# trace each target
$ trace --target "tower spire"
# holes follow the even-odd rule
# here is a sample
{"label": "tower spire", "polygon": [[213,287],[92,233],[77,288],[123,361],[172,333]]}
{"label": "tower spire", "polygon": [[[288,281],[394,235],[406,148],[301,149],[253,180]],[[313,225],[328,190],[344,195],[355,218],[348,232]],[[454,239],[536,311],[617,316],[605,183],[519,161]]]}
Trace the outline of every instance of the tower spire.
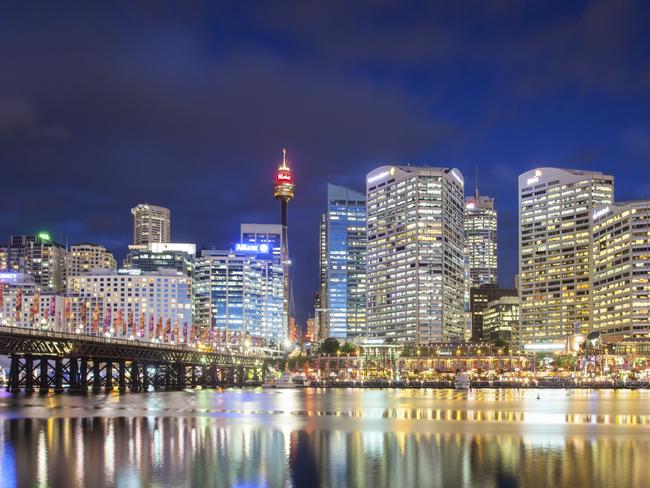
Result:
{"label": "tower spire", "polygon": [[475,197],[478,201],[479,197],[478,180],[478,166],[479,165],[475,164]]}

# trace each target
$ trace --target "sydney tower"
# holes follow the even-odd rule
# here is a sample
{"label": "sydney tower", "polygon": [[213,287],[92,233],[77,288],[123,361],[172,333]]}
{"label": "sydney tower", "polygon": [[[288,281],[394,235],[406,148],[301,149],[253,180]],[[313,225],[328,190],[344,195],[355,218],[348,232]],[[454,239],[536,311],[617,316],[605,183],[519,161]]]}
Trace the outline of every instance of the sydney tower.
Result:
{"label": "sydney tower", "polygon": [[288,337],[289,332],[288,327],[289,322],[290,300],[290,273],[289,268],[290,262],[288,248],[287,206],[289,201],[294,197],[295,186],[293,180],[293,176],[288,164],[286,157],[286,149],[283,149],[283,159],[277,171],[274,187],[274,195],[276,199],[280,200],[281,204],[282,242],[281,256],[284,274],[284,309],[285,331]]}

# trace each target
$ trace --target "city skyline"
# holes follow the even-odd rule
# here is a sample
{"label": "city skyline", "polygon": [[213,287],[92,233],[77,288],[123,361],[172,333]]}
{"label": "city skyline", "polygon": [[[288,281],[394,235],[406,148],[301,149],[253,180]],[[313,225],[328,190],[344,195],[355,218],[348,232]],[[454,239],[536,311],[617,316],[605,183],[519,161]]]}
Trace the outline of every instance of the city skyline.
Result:
{"label": "city skyline", "polygon": [[[639,170],[649,159],[647,114],[650,108],[645,65],[650,57],[642,26],[649,12],[639,2],[563,2],[553,6],[501,6],[487,2],[472,7],[424,5],[414,8],[386,5],[369,15],[364,5],[294,10],[295,5],[269,10],[261,5],[245,12],[225,5],[179,15],[163,9],[155,17],[143,8],[124,13],[117,7],[100,11],[86,5],[63,19],[46,5],[36,11],[20,8],[0,19],[1,53],[15,65],[0,81],[0,156],[6,163],[3,175],[12,187],[1,199],[0,237],[49,229],[57,239],[103,243],[121,260],[132,235],[128,211],[137,202],[152,202],[172,209],[173,240],[204,245],[233,241],[240,222],[278,223],[278,215],[269,189],[281,147],[286,145],[300,190],[289,208],[290,242],[305,244],[291,248],[299,321],[308,317],[318,278],[318,222],[329,181],[362,192],[364,175],[382,163],[459,167],[472,189],[476,165],[481,193],[495,198],[499,211],[499,255],[502,286],[510,286],[517,264],[506,258],[516,254],[517,174],[541,166],[597,170],[617,176],[616,202],[649,196],[650,176]],[[333,29],[344,42],[330,42]],[[228,15],[228,26],[217,20]]]}

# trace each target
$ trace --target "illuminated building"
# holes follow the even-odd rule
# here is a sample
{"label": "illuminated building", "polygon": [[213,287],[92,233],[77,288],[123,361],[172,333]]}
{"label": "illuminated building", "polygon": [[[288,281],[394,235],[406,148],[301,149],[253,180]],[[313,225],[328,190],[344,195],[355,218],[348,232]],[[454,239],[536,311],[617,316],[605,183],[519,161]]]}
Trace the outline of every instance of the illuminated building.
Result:
{"label": "illuminated building", "polygon": [[131,210],[133,217],[133,244],[138,245],[147,245],[151,243],[165,243],[170,242],[171,238],[170,225],[170,212],[168,208],[146,204],[139,204]]}
{"label": "illuminated building", "polygon": [[590,299],[590,213],[596,205],[611,203],[613,196],[613,177],[597,172],[551,168],[539,168],[519,175],[519,278],[521,337],[522,343],[563,340],[576,333],[587,333],[589,329]]}
{"label": "illuminated building", "polygon": [[41,232],[35,235],[19,235],[11,236],[8,251],[8,270],[26,274],[30,276],[43,291],[62,291],[65,287],[65,270],[66,250],[62,245],[52,240],[50,234],[46,232]]}
{"label": "illuminated building", "polygon": [[280,250],[279,246],[270,247],[267,243],[255,244],[241,242],[232,250],[208,250],[202,251],[195,264],[193,291],[196,323],[201,327],[208,327],[230,332],[245,332],[278,344],[286,340],[288,329],[284,328],[283,311],[283,287],[278,275],[279,260],[273,257]]}
{"label": "illuminated building", "polygon": [[366,212],[364,195],[344,187],[328,184],[327,200],[328,198],[327,212],[321,219],[320,245],[321,255],[320,263],[321,295],[320,308],[323,314],[323,320],[327,328],[328,337],[343,339],[363,334],[365,326],[366,288],[365,252],[366,248]]}
{"label": "illuminated building", "polygon": [[138,269],[149,272],[154,272],[160,269],[172,269],[182,272],[191,277],[193,273],[194,265],[194,260],[196,253],[196,245],[188,243],[151,243],[147,246],[139,245],[130,245],[126,258],[124,262],[124,267],[128,269]]}
{"label": "illuminated building", "polygon": [[503,342],[511,345],[515,345],[519,343],[518,333],[519,329],[519,299],[515,296],[504,296],[488,303],[483,315],[483,338],[492,342]]}
{"label": "illuminated building", "polygon": [[0,246],[0,271],[3,271],[8,269],[8,250],[7,246]]}
{"label": "illuminated building", "polygon": [[475,196],[467,197],[465,201],[465,217],[464,224],[466,243],[466,258],[468,266],[468,287],[476,287],[485,284],[496,284],[498,280],[497,241],[497,213],[494,207],[494,199],[487,196],[480,196],[477,189]]}
{"label": "illuminated building", "polygon": [[287,212],[288,202],[294,197],[295,187],[293,175],[286,158],[286,149],[283,149],[283,159],[276,173],[276,177],[274,185],[274,197],[281,201],[281,227],[282,225],[281,253],[283,266],[284,286],[284,329],[288,331],[289,324],[288,320],[291,308],[290,271],[290,262],[288,246],[288,231]]}
{"label": "illuminated building", "polygon": [[484,326],[484,314],[489,302],[497,300],[503,297],[518,297],[517,289],[513,288],[501,288],[494,284],[483,284],[470,290],[470,300],[471,320],[472,332],[471,337],[473,341],[477,341],[490,340],[488,334],[486,334]]}
{"label": "illuminated building", "polygon": [[312,342],[316,340],[317,339],[316,320],[314,317],[311,317],[307,319],[306,325],[306,329],[305,340],[308,342]]}
{"label": "illuminated building", "polygon": [[464,307],[465,277],[464,252],[464,210],[463,177],[457,169],[401,166],[382,166],[369,173],[366,180],[367,222],[367,334],[371,341],[382,342],[425,343],[441,341],[461,341],[464,334]]}
{"label": "illuminated building", "polygon": [[45,291],[26,274],[17,272],[0,272],[0,293],[2,297],[0,301],[0,325],[41,329],[45,328],[60,331],[65,331],[65,316],[63,312],[65,300],[63,294]]}
{"label": "illuminated building", "polygon": [[112,253],[103,246],[96,244],[83,243],[71,246],[66,256],[66,277],[77,276],[88,272],[94,269],[117,269],[116,261]]}
{"label": "illuminated building", "polygon": [[592,213],[592,247],[593,261],[592,284],[592,328],[610,336],[608,340],[619,342],[629,339],[650,339],[650,200],[637,201],[611,204],[596,207]]}
{"label": "illuminated building", "polygon": [[[144,338],[153,338],[155,333],[150,331],[151,323],[157,329],[159,321],[165,328],[169,319],[172,328],[178,323],[179,327],[192,323],[192,313],[191,278],[174,270],[162,270],[150,273],[132,269],[128,270],[94,270],[87,274],[68,278],[67,292],[71,300],[72,328],[87,332],[123,336],[125,323],[128,337],[132,335],[134,322],[138,329],[144,328]],[[122,324],[118,324],[121,318]]]}

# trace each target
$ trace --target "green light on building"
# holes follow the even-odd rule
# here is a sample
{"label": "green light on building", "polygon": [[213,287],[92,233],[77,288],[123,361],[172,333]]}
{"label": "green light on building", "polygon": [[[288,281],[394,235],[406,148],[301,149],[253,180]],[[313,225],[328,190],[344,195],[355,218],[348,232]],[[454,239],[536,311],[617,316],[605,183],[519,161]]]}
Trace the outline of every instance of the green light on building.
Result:
{"label": "green light on building", "polygon": [[48,242],[46,241],[51,241],[51,237],[49,233],[47,232],[39,232],[37,235],[38,239],[41,241]]}

